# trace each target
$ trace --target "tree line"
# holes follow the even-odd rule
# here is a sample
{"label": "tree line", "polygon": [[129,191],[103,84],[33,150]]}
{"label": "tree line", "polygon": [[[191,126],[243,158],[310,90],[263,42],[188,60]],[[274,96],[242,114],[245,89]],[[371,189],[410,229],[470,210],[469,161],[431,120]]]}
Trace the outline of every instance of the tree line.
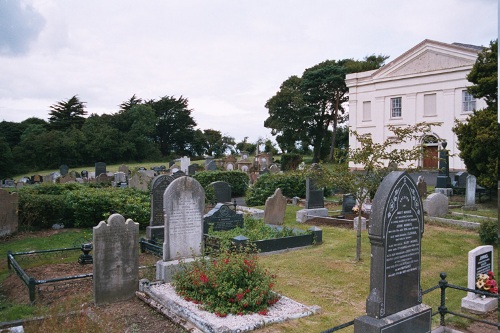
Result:
{"label": "tree line", "polygon": [[31,171],[57,168],[63,164],[73,167],[93,164],[98,161],[110,163],[153,161],[162,161],[183,156],[200,157],[207,155],[219,157],[227,153],[235,153],[239,151],[255,151],[257,144],[262,143],[268,151],[274,149],[270,140],[249,143],[247,138],[237,144],[234,138],[224,135],[220,131],[212,129],[196,129],[197,124],[192,115],[193,110],[189,108],[188,99],[184,97],[165,96],[155,100],[144,100],[134,96],[120,104],[117,112],[110,114],[88,114],[85,102],[76,95],[66,100],[60,101],[50,106],[48,121],[34,117],[18,122],[1,121],[0,127],[0,179]]}

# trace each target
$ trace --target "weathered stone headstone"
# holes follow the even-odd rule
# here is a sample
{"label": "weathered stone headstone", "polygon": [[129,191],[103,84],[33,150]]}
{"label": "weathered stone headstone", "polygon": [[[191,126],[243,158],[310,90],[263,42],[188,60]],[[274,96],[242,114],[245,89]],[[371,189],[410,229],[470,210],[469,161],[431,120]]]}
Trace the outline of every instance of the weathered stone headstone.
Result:
{"label": "weathered stone headstone", "polygon": [[306,209],[311,209],[324,208],[324,193],[323,189],[319,189],[315,186],[314,181],[310,178],[306,178]]}
{"label": "weathered stone headstone", "polygon": [[129,187],[143,191],[148,191],[149,189],[149,185],[152,179],[152,178],[143,171],[137,171],[139,172],[135,172],[129,180]]}
{"label": "weathered stone headstone", "polygon": [[18,229],[18,215],[17,211],[18,199],[18,193],[11,193],[5,190],[0,190],[0,236],[4,236],[9,235],[15,233]]}
{"label": "weathered stone headstone", "polygon": [[217,205],[206,214],[204,215],[203,220],[203,233],[207,234],[212,227],[214,231],[229,230],[233,229],[237,227],[243,227],[244,219],[243,213],[232,210],[229,206],[222,203],[218,203]]}
{"label": "weathered stone headstone", "polygon": [[68,173],[69,169],[68,165],[63,164],[63,165],[60,166],[59,171],[61,175],[61,176],[65,176]]}
{"label": "weathered stone headstone", "polygon": [[65,174],[67,175],[58,178],[58,182],[61,184],[76,182],[76,178],[75,178],[68,174]]}
{"label": "weathered stone headstone", "polygon": [[427,193],[427,182],[426,184],[425,179],[423,176],[419,176],[418,179],[417,184],[417,188],[420,196],[422,200],[426,197]]}
{"label": "weathered stone headstone", "polygon": [[99,183],[109,183],[109,184],[113,181],[114,177],[113,175],[109,176],[105,173],[101,173],[102,174],[98,174],[100,175],[96,177],[96,182]]}
{"label": "weathered stone headstone", "polygon": [[275,174],[280,172],[280,171],[279,167],[275,164],[273,164],[269,167],[269,171],[271,174]]}
{"label": "weathered stone headstone", "polygon": [[188,166],[188,170],[187,173],[190,177],[191,176],[195,175],[197,169],[197,165],[196,164],[192,164]]}
{"label": "weathered stone headstone", "polygon": [[214,193],[214,199],[216,203],[224,203],[231,202],[232,195],[231,188],[230,184],[226,182],[222,181],[217,181],[209,184],[210,187],[213,187]]}
{"label": "weathered stone headstone", "polygon": [[42,176],[37,174],[38,175],[35,175],[31,176],[31,183],[34,184],[41,183],[43,182],[43,178]]}
{"label": "weathered stone headstone", "polygon": [[372,212],[370,220],[369,235],[371,246],[370,292],[366,302],[366,309],[367,315],[354,319],[354,333],[431,332],[431,308],[422,303],[422,292],[420,282],[421,258],[421,240],[424,230],[424,216],[421,199],[416,185],[412,179],[406,172],[394,171],[385,177],[374,197]]}
{"label": "weathered stone headstone", "polygon": [[449,200],[447,196],[443,194],[439,193],[432,193],[424,200],[423,205],[424,210],[429,217],[441,217],[445,216],[448,212],[448,206]]}
{"label": "weathered stone headstone", "polygon": [[123,165],[123,164],[119,166],[118,170],[119,172],[123,172],[124,174],[128,176],[130,171],[129,167],[127,165]]}
{"label": "weathered stone headstone", "polygon": [[97,177],[102,174],[106,174],[106,163],[102,162],[99,162],[95,163],[95,176]]}
{"label": "weathered stone headstone", "polygon": [[473,175],[468,175],[467,178],[466,182],[465,199],[465,203],[463,207],[463,209],[468,210],[476,210],[477,208],[475,203],[476,189],[476,177]]}
{"label": "weathered stone headstone", "polygon": [[97,305],[115,302],[129,299],[135,296],[135,292],[138,287],[138,271],[139,263],[138,259],[139,229],[139,224],[130,219],[126,221],[124,217],[119,214],[113,214],[108,218],[107,222],[101,221],[97,226],[93,228],[93,272],[94,298]]}
{"label": "weathered stone headstone", "polygon": [[127,174],[123,172],[118,172],[114,174],[114,181],[117,187],[121,183],[126,183],[127,181]]}
{"label": "weathered stone headstone", "polygon": [[283,196],[281,189],[277,188],[272,196],[267,198],[265,203],[264,216],[264,222],[267,224],[282,225],[284,222],[285,215],[287,203],[287,200],[285,196]]}
{"label": "weathered stone headstone", "polygon": [[[472,289],[478,289],[476,285],[477,274],[486,274],[490,271],[494,272],[493,263],[494,263],[493,252],[494,248],[490,245],[483,246],[480,246],[468,252],[468,284],[467,288]],[[482,314],[488,313],[498,307],[498,301],[494,298],[483,298],[478,294],[468,292],[466,297],[462,298],[462,309],[466,310],[473,313]]]}
{"label": "weathered stone headstone", "polygon": [[14,188],[15,186],[15,181],[11,179],[8,179],[4,180],[2,187],[7,188]]}
{"label": "weathered stone headstone", "polygon": [[209,171],[213,171],[217,170],[217,168],[216,164],[214,160],[211,160],[207,165],[206,163],[205,170]]}
{"label": "weathered stone headstone", "polygon": [[179,257],[185,258],[202,254],[203,219],[205,196],[203,188],[198,181],[191,177],[184,176],[172,181],[165,191],[163,204],[165,215],[164,239],[163,248],[163,261],[171,260]]}
{"label": "weathered stone headstone", "polygon": [[342,208],[342,214],[348,214],[353,213],[353,209],[356,205],[356,199],[354,195],[352,194],[345,194],[343,195]]}
{"label": "weathered stone headstone", "polygon": [[361,230],[366,230],[366,218],[364,217],[360,217],[358,216],[353,219],[353,229],[356,230],[358,229],[359,225],[359,220],[361,219]]}

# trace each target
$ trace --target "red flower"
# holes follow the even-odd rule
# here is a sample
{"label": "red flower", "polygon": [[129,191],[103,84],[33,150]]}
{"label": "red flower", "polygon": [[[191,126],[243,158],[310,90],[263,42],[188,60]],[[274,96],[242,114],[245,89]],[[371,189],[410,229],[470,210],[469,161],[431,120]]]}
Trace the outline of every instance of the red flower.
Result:
{"label": "red flower", "polygon": [[200,279],[202,283],[208,283],[208,279],[206,275],[204,273],[200,273]]}
{"label": "red flower", "polygon": [[262,309],[264,310],[260,310],[258,313],[258,314],[263,315],[267,315],[268,314],[268,310],[266,309]]}

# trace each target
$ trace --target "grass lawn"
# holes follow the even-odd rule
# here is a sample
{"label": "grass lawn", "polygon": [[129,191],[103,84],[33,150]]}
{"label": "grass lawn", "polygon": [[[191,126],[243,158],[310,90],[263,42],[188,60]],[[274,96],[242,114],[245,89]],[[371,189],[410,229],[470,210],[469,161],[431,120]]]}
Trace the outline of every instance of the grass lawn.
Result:
{"label": "grass lawn", "polygon": [[[276,291],[306,305],[317,305],[321,307],[321,314],[263,328],[255,332],[319,332],[351,320],[365,314],[365,303],[369,290],[370,268],[370,246],[367,231],[362,234],[362,261],[355,262],[356,242],[356,231],[333,227],[321,227],[323,231],[323,244],[278,254],[261,255],[261,263],[272,272],[277,274]],[[454,285],[467,286],[467,253],[475,247],[481,245],[477,232],[463,229],[426,224],[422,242],[421,285],[424,290],[437,284],[439,280],[439,274],[444,271],[448,274],[447,280]],[[6,259],[7,249],[15,252],[44,249],[70,247],[81,240],[91,238],[91,230],[64,230],[64,232],[47,237],[40,237],[37,233],[21,238],[13,237],[0,244],[0,284],[8,275]],[[14,304],[0,295],[0,322],[27,317],[48,310],[21,304]],[[465,292],[448,289],[446,305],[451,311],[460,311],[461,298],[465,296]],[[300,207],[287,206],[286,226],[307,229],[311,226],[298,224],[295,220],[295,213]],[[437,311],[441,294],[437,290],[424,296],[423,302]],[[447,322],[453,322],[457,325],[467,325],[465,320],[447,315]],[[341,330],[342,333],[353,332],[353,327]],[[438,325],[438,315],[434,319],[434,326]]]}

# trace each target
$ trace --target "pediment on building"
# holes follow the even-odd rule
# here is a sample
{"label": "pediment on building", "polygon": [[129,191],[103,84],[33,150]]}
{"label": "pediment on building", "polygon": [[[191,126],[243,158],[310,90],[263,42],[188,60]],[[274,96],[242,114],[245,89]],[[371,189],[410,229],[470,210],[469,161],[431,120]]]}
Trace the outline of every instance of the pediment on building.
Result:
{"label": "pediment on building", "polygon": [[472,66],[475,62],[477,57],[478,51],[470,48],[428,40],[425,40],[391,62],[373,73],[373,79],[379,79],[404,76],[409,76],[432,72],[446,71],[468,66]]}

